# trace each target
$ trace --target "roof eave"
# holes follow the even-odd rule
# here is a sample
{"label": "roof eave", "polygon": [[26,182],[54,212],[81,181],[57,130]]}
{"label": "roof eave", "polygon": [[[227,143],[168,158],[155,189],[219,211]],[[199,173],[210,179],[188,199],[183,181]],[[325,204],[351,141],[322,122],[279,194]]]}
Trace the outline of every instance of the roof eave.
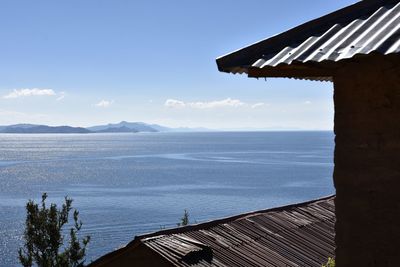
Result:
{"label": "roof eave", "polygon": [[297,66],[290,65],[280,67],[263,67],[265,68],[250,67],[248,70],[248,77],[255,78],[273,77],[274,78],[286,78],[307,79],[311,79],[316,76],[317,80],[322,80],[331,81],[334,74],[334,70],[327,68],[322,68],[310,67],[302,65],[295,65]]}
{"label": "roof eave", "polygon": [[[378,7],[384,4],[399,2],[397,0],[364,0],[316,19],[312,20],[282,33],[260,41],[223,56],[216,59],[218,70],[222,72],[233,73],[238,73],[236,70],[241,70],[239,73],[248,73],[249,70],[254,62],[266,54],[273,54],[283,49],[285,45],[294,40],[303,41],[304,38],[315,33],[315,29],[318,28],[320,32],[322,32],[328,29],[333,25],[337,23],[345,23],[349,20],[351,20],[351,15],[357,13],[360,9],[366,12],[373,12]],[[309,73],[308,76],[312,76]]]}

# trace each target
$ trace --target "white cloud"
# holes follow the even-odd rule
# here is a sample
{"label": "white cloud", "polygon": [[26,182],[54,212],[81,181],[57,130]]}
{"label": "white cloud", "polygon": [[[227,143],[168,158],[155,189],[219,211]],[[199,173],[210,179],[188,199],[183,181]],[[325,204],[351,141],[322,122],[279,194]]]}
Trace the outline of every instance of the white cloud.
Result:
{"label": "white cloud", "polygon": [[56,99],[56,101],[59,101],[65,98],[66,93],[65,92],[61,92],[57,95],[59,95]]}
{"label": "white cloud", "polygon": [[36,96],[52,96],[56,95],[56,94],[53,89],[49,89],[31,88],[24,88],[20,89],[15,89],[11,92],[3,97],[3,98],[8,99],[23,97]]}
{"label": "white cloud", "polygon": [[112,105],[114,101],[102,100],[101,101],[94,105],[97,107],[103,108],[107,108],[111,106]]}
{"label": "white cloud", "polygon": [[251,108],[253,108],[253,109],[261,107],[267,105],[265,103],[261,102],[260,103],[256,103],[252,105],[251,104]]}
{"label": "white cloud", "polygon": [[312,102],[308,100],[303,103],[306,105],[310,105]]}
{"label": "white cloud", "polygon": [[188,102],[186,103],[182,101],[174,99],[167,99],[164,105],[167,107],[174,108],[181,108],[188,107],[198,109],[210,109],[214,108],[233,107],[238,107],[247,105],[247,104],[237,99],[227,98],[226,99],[214,101],[204,102]]}
{"label": "white cloud", "polygon": [[228,107],[239,107],[244,105],[246,104],[237,99],[226,98],[226,99],[221,100],[217,101],[203,102],[192,102],[188,103],[189,106],[194,108],[205,109],[213,108]]}
{"label": "white cloud", "polygon": [[182,101],[177,100],[173,99],[168,99],[166,100],[164,105],[167,107],[174,108],[182,108],[186,106],[186,104]]}

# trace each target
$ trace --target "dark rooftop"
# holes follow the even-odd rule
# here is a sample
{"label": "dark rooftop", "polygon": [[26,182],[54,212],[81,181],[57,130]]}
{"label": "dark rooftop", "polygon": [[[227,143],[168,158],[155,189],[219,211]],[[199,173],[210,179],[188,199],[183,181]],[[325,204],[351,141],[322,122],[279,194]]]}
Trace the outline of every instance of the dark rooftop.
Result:
{"label": "dark rooftop", "polygon": [[161,231],[150,234],[139,236],[125,247],[102,257],[91,264],[106,266],[107,262],[126,253],[135,253],[134,247],[143,244],[165,260],[172,266],[316,266],[320,267],[328,258],[334,256],[334,229],[335,219],[334,196],[308,202],[244,214],[214,221]]}
{"label": "dark rooftop", "polygon": [[217,59],[217,64],[220,71],[234,73],[246,73],[251,77],[289,77],[316,80],[331,80],[333,63],[358,57],[373,54],[387,55],[400,53],[400,0],[364,0],[357,3],[301,25],[285,32],[261,41]]}

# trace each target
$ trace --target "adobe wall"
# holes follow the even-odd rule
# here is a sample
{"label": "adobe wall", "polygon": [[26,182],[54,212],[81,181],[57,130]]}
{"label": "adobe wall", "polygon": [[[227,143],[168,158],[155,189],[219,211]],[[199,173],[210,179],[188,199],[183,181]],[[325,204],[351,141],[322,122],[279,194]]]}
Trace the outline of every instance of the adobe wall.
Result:
{"label": "adobe wall", "polygon": [[336,260],[337,266],[358,266],[375,267],[400,266],[400,56],[369,56],[354,62],[344,64],[334,77],[335,126],[334,130],[336,135],[334,179],[336,190]]}
{"label": "adobe wall", "polygon": [[133,267],[131,266],[137,267],[141,266],[146,267],[172,267],[173,265],[161,256],[141,243],[137,246],[133,246],[129,248],[122,253],[118,253],[115,255],[105,256],[90,264],[89,267]]}

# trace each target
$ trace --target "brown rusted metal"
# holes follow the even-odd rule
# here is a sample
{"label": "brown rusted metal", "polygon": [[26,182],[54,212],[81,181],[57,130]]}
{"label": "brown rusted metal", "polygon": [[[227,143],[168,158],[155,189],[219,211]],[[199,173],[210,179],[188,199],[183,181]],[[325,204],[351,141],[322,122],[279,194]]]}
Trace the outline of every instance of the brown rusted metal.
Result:
{"label": "brown rusted metal", "polygon": [[132,242],[125,247],[102,257],[90,265],[93,266],[112,266],[106,262],[111,262],[120,257],[129,257],[136,253],[136,247],[145,246],[172,266],[292,266],[311,266],[320,267],[328,258],[333,256],[335,247],[334,240],[334,229],[335,217],[334,196],[324,198],[308,202],[249,213],[189,226],[165,230],[136,237]]}
{"label": "brown rusted metal", "polygon": [[[224,221],[214,225],[210,224],[197,225],[195,229],[188,229],[182,232],[163,235],[157,235],[141,239],[140,241],[176,266],[193,266],[188,264],[188,260],[197,266],[321,266],[328,258],[334,256],[334,226],[335,218],[333,197],[302,205],[292,206],[276,210],[259,212]],[[192,253],[192,259],[187,255]]]}

